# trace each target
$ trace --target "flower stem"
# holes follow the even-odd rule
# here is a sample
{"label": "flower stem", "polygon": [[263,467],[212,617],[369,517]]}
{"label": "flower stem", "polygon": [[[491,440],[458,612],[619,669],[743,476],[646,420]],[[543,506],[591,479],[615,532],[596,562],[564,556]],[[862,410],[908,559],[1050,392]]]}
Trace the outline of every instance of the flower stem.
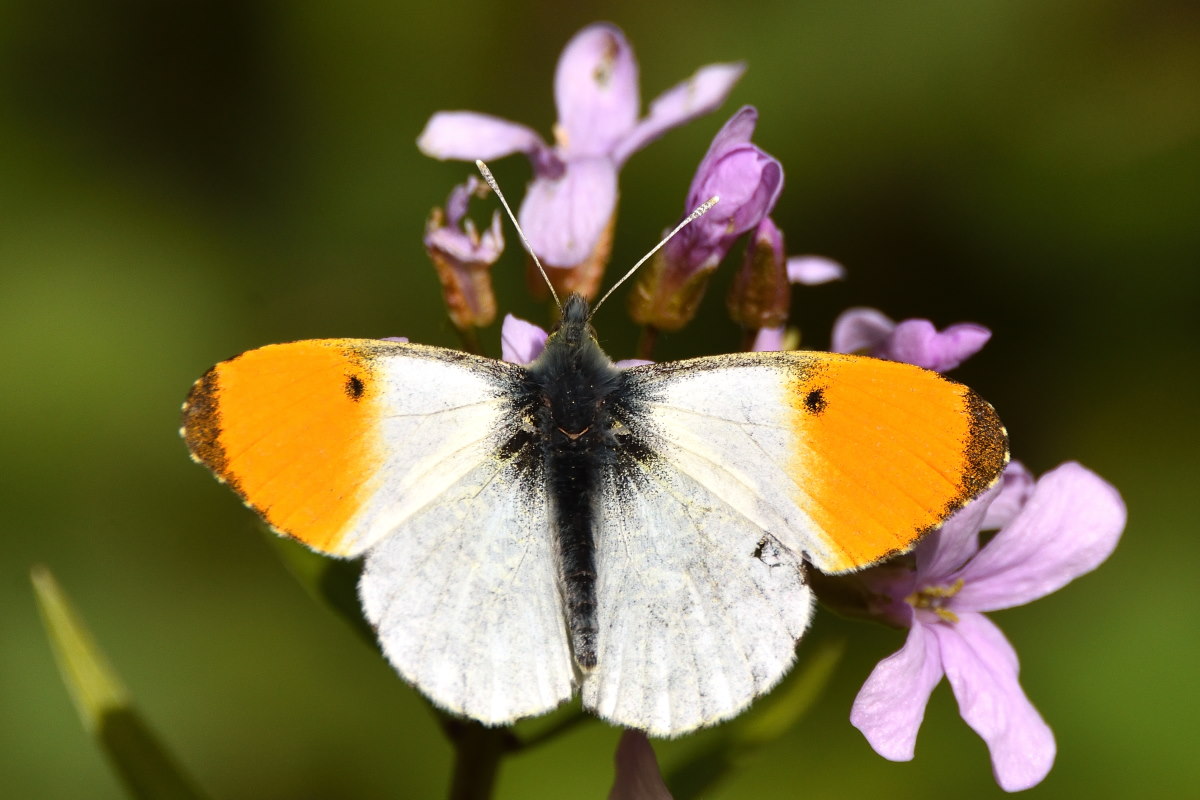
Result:
{"label": "flower stem", "polygon": [[753,328],[743,328],[742,332],[741,351],[744,352],[749,352],[753,351],[754,344],[757,337],[758,330]]}
{"label": "flower stem", "polygon": [[464,326],[457,328],[459,334],[465,351],[475,355],[483,355],[480,340],[478,334],[478,330],[473,326]]}
{"label": "flower stem", "polygon": [[658,329],[652,325],[647,325],[643,326],[637,349],[637,358],[645,360],[652,360],[652,354],[657,341],[658,333]]}
{"label": "flower stem", "polygon": [[447,720],[444,726],[455,749],[454,770],[452,782],[448,796],[452,800],[485,800],[493,795],[501,758],[516,747],[517,743],[509,728],[488,728],[474,721],[453,719]]}

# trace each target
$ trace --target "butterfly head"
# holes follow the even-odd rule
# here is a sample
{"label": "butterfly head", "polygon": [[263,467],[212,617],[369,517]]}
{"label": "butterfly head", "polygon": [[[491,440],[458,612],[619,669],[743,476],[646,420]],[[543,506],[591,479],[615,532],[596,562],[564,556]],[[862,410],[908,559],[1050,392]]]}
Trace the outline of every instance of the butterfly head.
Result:
{"label": "butterfly head", "polygon": [[568,348],[578,348],[584,346],[589,340],[595,342],[594,332],[589,323],[589,305],[586,299],[578,294],[572,294],[567,299],[563,306],[560,319],[551,334],[551,339],[558,339]]}
{"label": "butterfly head", "polygon": [[589,309],[587,301],[575,293],[564,303],[560,321],[550,335],[543,353],[527,369],[529,381],[543,400],[545,410],[553,419],[552,428],[562,431],[573,439],[585,431],[593,429],[597,415],[605,400],[621,384],[621,373],[601,348],[588,321]]}

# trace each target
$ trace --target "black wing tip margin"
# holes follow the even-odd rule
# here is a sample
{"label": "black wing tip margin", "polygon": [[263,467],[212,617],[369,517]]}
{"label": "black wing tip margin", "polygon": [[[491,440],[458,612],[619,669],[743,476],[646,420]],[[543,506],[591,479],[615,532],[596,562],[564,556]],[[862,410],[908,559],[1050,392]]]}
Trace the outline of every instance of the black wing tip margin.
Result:
{"label": "black wing tip margin", "polygon": [[964,467],[961,492],[957,505],[961,507],[995,484],[1000,478],[1009,460],[1008,434],[994,408],[968,387],[964,397],[965,409],[969,419],[964,457]]}
{"label": "black wing tip margin", "polygon": [[181,432],[194,460],[208,467],[223,483],[228,481],[227,458],[220,440],[220,416],[217,398],[219,383],[217,367],[213,367],[194,383],[182,408],[182,421]]}

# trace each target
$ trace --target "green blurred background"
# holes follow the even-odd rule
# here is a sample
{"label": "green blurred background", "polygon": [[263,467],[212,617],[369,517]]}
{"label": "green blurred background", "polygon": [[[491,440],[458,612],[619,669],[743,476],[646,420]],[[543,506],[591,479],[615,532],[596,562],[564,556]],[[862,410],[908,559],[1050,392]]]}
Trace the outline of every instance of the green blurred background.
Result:
{"label": "green blurred background", "polygon": [[[420,240],[425,215],[469,169],[422,158],[413,142],[432,111],[459,108],[488,111],[550,132],[552,75],[559,49],[586,22],[608,18],[625,28],[641,63],[644,102],[707,62],[746,59],[750,69],[724,108],[637,153],[624,170],[614,264],[631,264],[679,214],[691,172],[718,126],[743,102],[760,108],[758,143],[783,161],[788,179],[775,216],[795,252],[825,253],[849,267],[848,282],[797,292],[793,315],[810,346],[827,347],[831,320],[847,305],[876,305],[895,317],[982,321],[996,332],[986,350],[958,374],[995,403],[1011,431],[1014,454],[1038,472],[1075,458],[1117,485],[1131,518],[1119,551],[1097,572],[1038,604],[994,615],[1022,656],[1022,684],[1059,737],[1058,765],[1032,796],[1182,796],[1198,789],[1200,545],[1195,519],[1198,275],[1200,263],[1200,11],[1195,3],[1134,0],[946,0],[738,4],[700,0],[667,8],[644,2],[605,3],[582,11],[558,3],[210,2],[9,0],[0,7],[0,290],[2,494],[6,520],[0,604],[0,789],[6,797],[119,798],[121,789],[76,719],[40,629],[27,578],[31,563],[50,565],[79,605],[151,722],[204,787],[218,798],[436,797],[449,780],[450,750],[419,696],[295,583],[234,497],[188,460],[176,431],[179,405],[191,382],[214,362],[257,345],[306,337],[406,335],[424,343],[456,345]],[[874,663],[900,646],[901,634],[820,613],[801,650],[844,637],[848,648],[835,680],[796,729],[729,776],[714,797],[997,796],[984,746],[959,718],[946,685],[935,692],[912,764],[880,759],[846,720],[854,694]],[[500,797],[603,796],[618,732],[596,721],[502,767]],[[697,326],[661,342],[660,358],[731,349],[738,337],[723,311],[724,270]],[[544,321],[544,309],[524,296],[522,257],[512,247],[495,270],[502,309]],[[599,321],[610,354],[628,357],[636,335],[617,303]],[[530,168],[516,158],[493,165],[511,195],[520,196]],[[703,745],[710,732],[657,747],[666,769]]]}

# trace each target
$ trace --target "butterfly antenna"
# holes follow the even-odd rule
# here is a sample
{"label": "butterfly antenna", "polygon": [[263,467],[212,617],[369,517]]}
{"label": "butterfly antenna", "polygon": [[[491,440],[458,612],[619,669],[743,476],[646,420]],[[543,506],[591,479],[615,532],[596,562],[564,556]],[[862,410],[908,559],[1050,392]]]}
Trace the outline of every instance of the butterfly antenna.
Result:
{"label": "butterfly antenna", "polygon": [[496,194],[515,228],[524,247],[531,257],[545,281],[550,293],[561,313],[562,305],[552,284],[547,274],[524,233],[491,171],[482,160],[476,160],[475,164],[492,191]]}
{"label": "butterfly antenna", "polygon": [[589,322],[596,313],[600,307],[616,289],[632,276],[637,270],[644,263],[685,227],[699,218],[719,202],[719,196],[713,196],[695,209],[656,245],[639,260],[627,273],[610,288],[592,308],[588,318]]}

